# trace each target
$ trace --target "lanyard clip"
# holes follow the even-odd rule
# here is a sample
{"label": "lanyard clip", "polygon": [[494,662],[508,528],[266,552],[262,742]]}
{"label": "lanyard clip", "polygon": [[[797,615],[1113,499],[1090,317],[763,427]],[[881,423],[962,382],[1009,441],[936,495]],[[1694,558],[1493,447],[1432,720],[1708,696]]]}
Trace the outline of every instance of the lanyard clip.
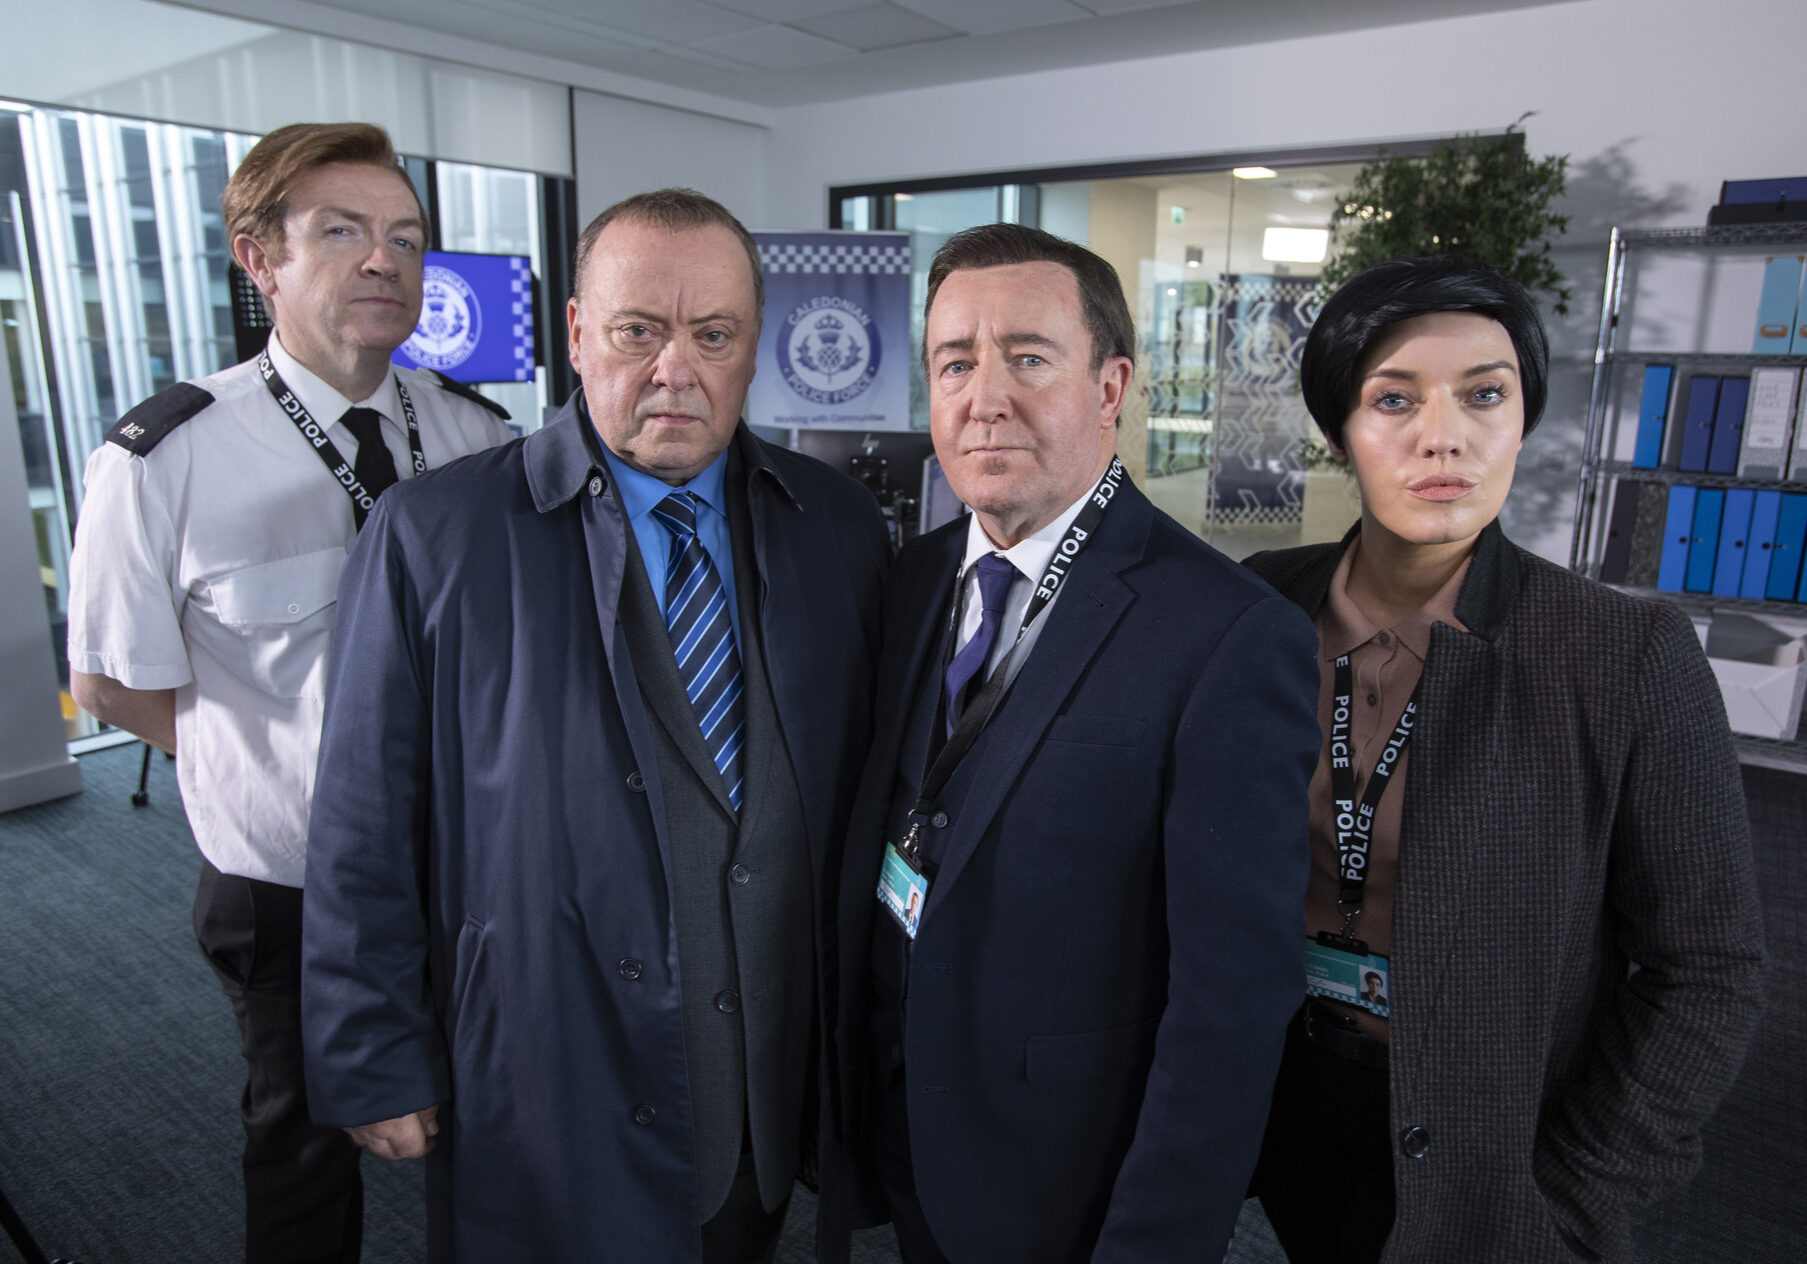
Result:
{"label": "lanyard clip", "polygon": [[913,818],[905,835],[898,847],[899,853],[912,862],[918,862],[920,858],[920,839],[922,831],[922,824],[920,820]]}

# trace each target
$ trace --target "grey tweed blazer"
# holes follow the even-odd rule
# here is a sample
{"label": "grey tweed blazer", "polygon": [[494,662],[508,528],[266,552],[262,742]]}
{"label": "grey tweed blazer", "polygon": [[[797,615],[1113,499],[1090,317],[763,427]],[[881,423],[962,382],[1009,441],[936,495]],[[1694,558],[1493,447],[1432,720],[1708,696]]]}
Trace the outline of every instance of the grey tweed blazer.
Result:
{"label": "grey tweed blazer", "polygon": [[[1384,1258],[1389,1264],[1507,1264],[1623,1258],[1630,1211],[1699,1166],[1701,1128],[1733,1081],[1760,1013],[1761,929],[1743,788],[1718,688],[1688,618],[1675,606],[1631,597],[1579,577],[1510,544],[1495,522],[1481,535],[1455,611],[1469,631],[1434,627],[1406,787],[1392,940],[1391,1103],[1398,1216]],[[1352,532],[1342,543],[1259,554],[1245,563],[1314,617]]]}

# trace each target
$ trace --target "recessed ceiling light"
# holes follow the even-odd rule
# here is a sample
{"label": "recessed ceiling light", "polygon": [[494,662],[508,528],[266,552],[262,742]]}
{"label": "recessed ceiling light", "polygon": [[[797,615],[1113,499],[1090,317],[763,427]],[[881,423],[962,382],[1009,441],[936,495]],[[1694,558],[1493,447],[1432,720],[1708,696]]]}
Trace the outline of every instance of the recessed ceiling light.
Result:
{"label": "recessed ceiling light", "polygon": [[1263,179],[1274,178],[1277,174],[1273,169],[1260,166],[1251,166],[1249,167],[1239,167],[1232,169],[1232,175],[1237,178],[1244,179]]}

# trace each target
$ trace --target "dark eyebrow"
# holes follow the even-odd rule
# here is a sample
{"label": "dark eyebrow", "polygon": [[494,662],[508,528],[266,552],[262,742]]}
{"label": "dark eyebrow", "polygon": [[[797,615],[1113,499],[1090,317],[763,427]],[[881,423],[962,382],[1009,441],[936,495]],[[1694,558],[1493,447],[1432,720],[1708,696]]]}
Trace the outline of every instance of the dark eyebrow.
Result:
{"label": "dark eyebrow", "polygon": [[[1042,334],[1027,331],[1007,333],[999,340],[1009,348],[1038,347],[1059,352],[1065,349],[1061,343]],[[970,338],[946,340],[936,345],[930,354],[931,360],[945,352],[970,353],[974,346],[974,340]]]}
{"label": "dark eyebrow", "polygon": [[[1390,368],[1382,366],[1368,373],[1363,380],[1382,378],[1414,382],[1418,380],[1419,374],[1409,370]],[[1518,374],[1517,367],[1511,362],[1496,360],[1471,367],[1462,374],[1464,378],[1472,377],[1502,370]]]}

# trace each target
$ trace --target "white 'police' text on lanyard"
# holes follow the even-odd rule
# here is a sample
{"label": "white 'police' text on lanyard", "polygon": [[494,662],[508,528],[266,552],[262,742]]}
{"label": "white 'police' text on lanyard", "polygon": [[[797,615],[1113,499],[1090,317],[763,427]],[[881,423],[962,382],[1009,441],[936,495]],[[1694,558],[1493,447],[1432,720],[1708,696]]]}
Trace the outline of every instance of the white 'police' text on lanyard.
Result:
{"label": "white 'police' text on lanyard", "polygon": [[1335,659],[1329,753],[1334,828],[1338,839],[1339,867],[1338,908],[1344,918],[1341,933],[1318,932],[1318,942],[1358,955],[1367,955],[1367,943],[1351,934],[1352,923],[1362,908],[1376,809],[1390,784],[1392,775],[1413,734],[1417,707],[1418,689],[1414,691],[1378,759],[1361,796],[1356,798],[1352,737],[1353,672],[1349,654]]}
{"label": "white 'police' text on lanyard", "polygon": [[[986,726],[1007,688],[1011,664],[1029,629],[1052,602],[1078,555],[1083,551],[1126,475],[1120,459],[1114,457],[1058,544],[1040,580],[1031,595],[1014,641],[968,706],[933,763],[925,770],[917,801],[909,815],[909,829],[898,849],[912,864],[920,864],[919,843],[922,829],[932,815],[933,805],[960,762]],[[957,619],[960,603],[956,600],[949,619]]]}
{"label": "white 'police' text on lanyard", "polygon": [[[259,372],[277,404],[316,452],[334,478],[346,491],[352,502],[356,529],[361,529],[376,499],[365,488],[354,471],[298,397],[282,378],[271,360],[267,348],[260,352],[256,363]],[[406,388],[398,379],[396,383],[397,393],[404,415],[414,474],[424,473],[427,467],[422,447],[417,416]]]}

